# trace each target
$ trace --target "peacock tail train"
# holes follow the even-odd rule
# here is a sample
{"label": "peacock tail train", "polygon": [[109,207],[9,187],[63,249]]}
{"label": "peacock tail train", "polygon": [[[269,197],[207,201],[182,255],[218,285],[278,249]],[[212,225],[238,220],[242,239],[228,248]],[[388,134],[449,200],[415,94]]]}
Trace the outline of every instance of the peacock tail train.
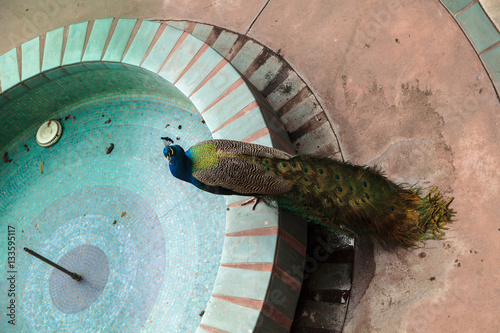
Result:
{"label": "peacock tail train", "polygon": [[455,213],[449,206],[452,200],[445,201],[435,187],[425,197],[419,188],[408,188],[394,183],[384,176],[380,170],[374,167],[360,166],[327,158],[323,158],[306,155],[291,155],[279,150],[252,144],[228,140],[211,140],[197,144],[184,153],[181,147],[174,145],[165,147],[164,153],[170,162],[170,170],[175,177],[190,182],[201,189],[212,193],[250,195],[260,198],[267,204],[306,218],[310,221],[327,226],[335,231],[351,236],[371,237],[387,248],[395,246],[414,247],[423,241],[430,239],[441,239]]}
{"label": "peacock tail train", "polygon": [[270,205],[276,205],[297,215],[302,216],[313,222],[323,225],[351,237],[358,236],[370,236],[386,247],[398,246],[413,247],[427,239],[441,239],[446,229],[446,224],[451,222],[454,212],[448,207],[452,200],[444,201],[436,187],[423,197],[420,188],[405,188],[394,183],[384,176],[379,169],[371,167],[363,167],[330,159],[303,155],[299,155],[287,160],[254,158],[255,163],[263,163],[267,170],[293,183],[292,190],[279,194],[262,196],[263,201]]}

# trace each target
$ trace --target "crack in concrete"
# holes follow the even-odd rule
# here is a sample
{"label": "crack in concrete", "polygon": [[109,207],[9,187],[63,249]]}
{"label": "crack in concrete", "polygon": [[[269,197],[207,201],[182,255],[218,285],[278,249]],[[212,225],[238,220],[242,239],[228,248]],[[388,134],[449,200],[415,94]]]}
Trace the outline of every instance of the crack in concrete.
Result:
{"label": "crack in concrete", "polygon": [[244,35],[248,35],[249,32],[257,20],[263,12],[270,2],[272,0],[267,0],[267,1],[256,16],[248,28],[245,32]]}

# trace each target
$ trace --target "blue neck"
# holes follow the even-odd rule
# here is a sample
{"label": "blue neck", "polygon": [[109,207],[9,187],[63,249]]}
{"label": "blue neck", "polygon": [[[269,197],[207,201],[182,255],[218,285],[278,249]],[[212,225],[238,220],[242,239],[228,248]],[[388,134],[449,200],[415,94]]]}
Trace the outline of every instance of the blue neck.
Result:
{"label": "blue neck", "polygon": [[190,183],[201,189],[204,188],[203,184],[197,180],[192,176],[192,164],[187,152],[182,154],[177,154],[173,157],[169,166],[171,172],[173,176],[179,179]]}

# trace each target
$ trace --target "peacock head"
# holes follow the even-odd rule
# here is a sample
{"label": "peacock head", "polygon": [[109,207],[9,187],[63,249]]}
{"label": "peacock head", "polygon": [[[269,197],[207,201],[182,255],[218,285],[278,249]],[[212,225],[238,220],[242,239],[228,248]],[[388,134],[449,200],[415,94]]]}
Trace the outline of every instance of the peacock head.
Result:
{"label": "peacock head", "polygon": [[172,163],[172,159],[174,159],[185,155],[185,152],[182,147],[181,147],[177,145],[168,145],[164,148],[163,153],[164,155],[170,163]]}

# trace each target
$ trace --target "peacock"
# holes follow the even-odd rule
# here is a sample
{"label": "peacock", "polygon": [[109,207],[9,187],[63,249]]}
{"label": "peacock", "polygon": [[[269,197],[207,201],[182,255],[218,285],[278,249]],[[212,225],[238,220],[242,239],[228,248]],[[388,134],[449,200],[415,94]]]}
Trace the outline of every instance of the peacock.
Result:
{"label": "peacock", "polygon": [[435,187],[425,196],[419,188],[398,185],[391,181],[377,167],[361,166],[328,158],[305,155],[292,155],[280,150],[255,144],[223,139],[203,141],[193,146],[187,151],[165,136],[166,144],[163,152],[169,163],[169,168],[173,176],[183,181],[188,182],[202,190],[221,195],[240,195],[253,196],[271,206],[289,211],[312,222],[320,224],[351,237],[370,237],[376,240],[385,248],[400,246],[407,248],[420,246],[423,241],[430,239],[441,239],[455,213],[449,206],[453,199],[445,201]]}

